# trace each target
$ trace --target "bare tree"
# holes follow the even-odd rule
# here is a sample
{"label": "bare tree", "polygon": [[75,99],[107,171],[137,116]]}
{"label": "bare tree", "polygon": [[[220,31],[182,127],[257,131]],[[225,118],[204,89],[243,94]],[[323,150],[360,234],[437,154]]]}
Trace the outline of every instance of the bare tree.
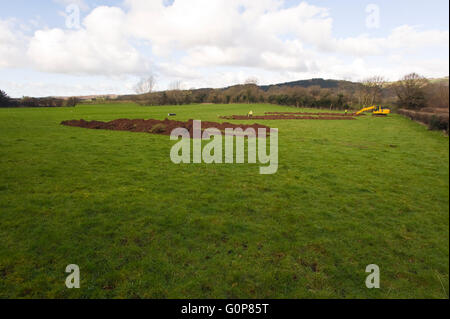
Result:
{"label": "bare tree", "polygon": [[398,98],[398,102],[399,106],[409,109],[420,109],[426,106],[426,101],[425,90],[429,83],[427,79],[415,73],[412,73],[405,76],[393,86]]}
{"label": "bare tree", "polygon": [[373,76],[362,81],[362,85],[360,89],[361,90],[360,95],[360,101],[362,106],[370,106],[376,103],[380,102],[383,85],[386,83],[385,79],[381,76]]}
{"label": "bare tree", "polygon": [[440,83],[438,86],[439,107],[444,107],[448,109],[449,107],[449,86],[448,81],[445,85],[445,83]]}
{"label": "bare tree", "polygon": [[255,99],[255,96],[258,90],[258,86],[259,80],[255,77],[250,77],[248,78],[247,78],[244,85],[245,89],[245,94],[247,99],[247,103],[250,104],[250,99]]}
{"label": "bare tree", "polygon": [[180,91],[182,86],[182,82],[179,80],[178,80],[171,82],[169,85],[169,90],[172,91]]}
{"label": "bare tree", "polygon": [[250,77],[245,80],[245,85],[258,85],[259,81],[258,78],[254,77]]}
{"label": "bare tree", "polygon": [[435,108],[444,108],[449,109],[449,81],[436,81],[429,84],[426,90],[427,106]]}
{"label": "bare tree", "polygon": [[147,77],[142,78],[136,85],[135,88],[135,92],[138,94],[142,94],[151,93],[153,90],[155,86],[156,82],[154,75],[150,75]]}
{"label": "bare tree", "polygon": [[182,104],[184,99],[185,99],[185,92],[182,91],[182,83],[179,79],[170,83],[168,89],[167,93],[168,98],[171,102],[171,104]]}

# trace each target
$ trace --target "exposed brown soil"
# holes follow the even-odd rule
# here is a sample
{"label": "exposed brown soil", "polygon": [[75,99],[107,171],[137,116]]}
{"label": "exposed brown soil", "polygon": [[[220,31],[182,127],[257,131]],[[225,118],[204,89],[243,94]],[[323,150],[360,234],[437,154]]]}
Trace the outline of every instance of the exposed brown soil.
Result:
{"label": "exposed brown soil", "polygon": [[[162,121],[153,119],[143,120],[145,119],[136,119],[132,120],[128,119],[119,119],[108,122],[92,121],[86,121],[82,119],[80,120],[73,120],[60,122],[62,125],[92,129],[111,130],[152,133],[153,134],[170,135],[172,131],[177,128],[185,128],[190,132],[190,136],[193,137],[193,121],[192,119],[186,122],[172,120],[166,119]],[[244,130],[248,128],[253,128],[257,132],[258,128],[266,128],[269,134],[270,128],[266,126],[258,124],[246,125],[240,125],[228,123],[227,122],[221,123],[202,121],[201,126],[202,130],[210,128],[216,128],[221,131],[224,132],[226,128],[234,129],[237,128],[241,128]]]}
{"label": "exposed brown soil", "polygon": [[347,116],[302,116],[274,114],[275,115],[255,116],[249,117],[245,115],[239,115],[225,116],[219,117],[223,119],[240,120],[295,120],[355,120],[355,118],[349,115]]}
{"label": "exposed brown soil", "polygon": [[325,112],[320,113],[316,113],[300,112],[267,112],[264,114],[271,115],[296,115],[323,116],[359,116],[364,114],[356,115],[356,113],[347,113],[349,114],[341,113],[323,113]]}

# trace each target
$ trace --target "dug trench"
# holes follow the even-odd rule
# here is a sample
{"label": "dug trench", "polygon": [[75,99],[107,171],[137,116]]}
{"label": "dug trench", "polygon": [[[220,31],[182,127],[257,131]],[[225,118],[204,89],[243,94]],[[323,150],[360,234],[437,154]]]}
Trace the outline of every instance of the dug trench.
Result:
{"label": "dug trench", "polygon": [[[193,137],[194,127],[194,120],[191,119],[186,122],[166,119],[164,120],[146,119],[119,119],[108,122],[79,120],[61,121],[61,125],[67,126],[101,130],[111,130],[137,132],[165,135],[171,135],[172,130],[179,128],[184,128],[188,130],[191,138]],[[201,129],[204,130],[210,128],[215,128],[219,130],[223,133],[227,129],[233,129],[240,128],[244,130],[248,128],[253,128],[257,133],[259,128],[265,128],[268,134],[270,132],[270,128],[266,126],[258,124],[247,125],[233,124],[227,122],[221,123],[202,121],[201,124]]]}
{"label": "dug trench", "polygon": [[[311,116],[298,116],[294,115],[274,114],[276,115],[253,116],[250,117],[245,115],[238,115],[224,116],[220,117],[221,119],[236,120],[251,120],[249,119],[256,120],[356,120],[352,115],[344,116],[345,115],[337,116],[317,116],[319,115]],[[312,113],[307,113],[310,114]]]}
{"label": "dug trench", "polygon": [[264,114],[269,115],[299,115],[318,116],[336,116],[340,117],[344,116],[348,117],[349,116],[364,116],[364,114],[363,113],[359,114],[353,113],[346,113],[348,114],[342,113],[328,113],[324,112],[320,113],[298,112],[267,112]]}

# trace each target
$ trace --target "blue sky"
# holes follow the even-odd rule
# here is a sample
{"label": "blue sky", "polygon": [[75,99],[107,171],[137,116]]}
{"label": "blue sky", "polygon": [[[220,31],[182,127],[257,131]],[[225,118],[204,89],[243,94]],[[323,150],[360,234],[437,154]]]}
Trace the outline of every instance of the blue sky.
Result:
{"label": "blue sky", "polygon": [[[320,0],[303,2],[295,0],[130,0],[118,1],[49,0],[33,1],[25,0],[5,1],[0,1],[0,87],[13,96],[84,95],[94,94],[131,93],[138,79],[152,74],[157,78],[157,90],[164,90],[174,81],[181,81],[184,88],[199,87],[219,87],[243,82],[248,77],[256,77],[264,84],[317,77],[347,79],[357,81],[373,75],[381,75],[392,81],[409,72],[417,72],[429,77],[448,76],[448,60],[449,2],[441,0],[420,1],[416,0],[342,1]],[[73,11],[65,13],[69,4],[76,4],[80,11],[80,28],[68,28],[66,20],[74,17]],[[376,24],[368,25],[368,19]],[[372,11],[366,12],[369,4]]]}

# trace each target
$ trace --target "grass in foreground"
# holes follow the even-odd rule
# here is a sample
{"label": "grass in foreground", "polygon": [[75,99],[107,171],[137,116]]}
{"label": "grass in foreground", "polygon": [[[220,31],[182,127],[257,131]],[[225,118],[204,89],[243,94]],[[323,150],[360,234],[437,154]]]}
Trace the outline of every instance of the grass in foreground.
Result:
{"label": "grass in foreground", "polygon": [[[448,298],[449,278],[449,139],[397,115],[386,118],[363,117],[355,121],[256,121],[261,124],[279,128],[279,169],[276,175],[259,175],[259,164],[219,165],[174,165],[168,157],[172,143],[167,136],[63,127],[58,123],[69,119],[108,120],[123,118],[149,118],[164,119],[169,112],[176,112],[179,120],[195,119],[219,121],[218,115],[246,114],[250,108],[258,115],[268,111],[291,111],[291,108],[267,105],[205,105],[170,107],[141,107],[130,105],[102,105],[55,109],[0,109],[0,297],[53,298],[396,298]],[[65,266],[74,263],[81,267],[81,289],[68,290],[65,286]],[[365,267],[373,262],[381,267],[381,290],[365,288]]]}

